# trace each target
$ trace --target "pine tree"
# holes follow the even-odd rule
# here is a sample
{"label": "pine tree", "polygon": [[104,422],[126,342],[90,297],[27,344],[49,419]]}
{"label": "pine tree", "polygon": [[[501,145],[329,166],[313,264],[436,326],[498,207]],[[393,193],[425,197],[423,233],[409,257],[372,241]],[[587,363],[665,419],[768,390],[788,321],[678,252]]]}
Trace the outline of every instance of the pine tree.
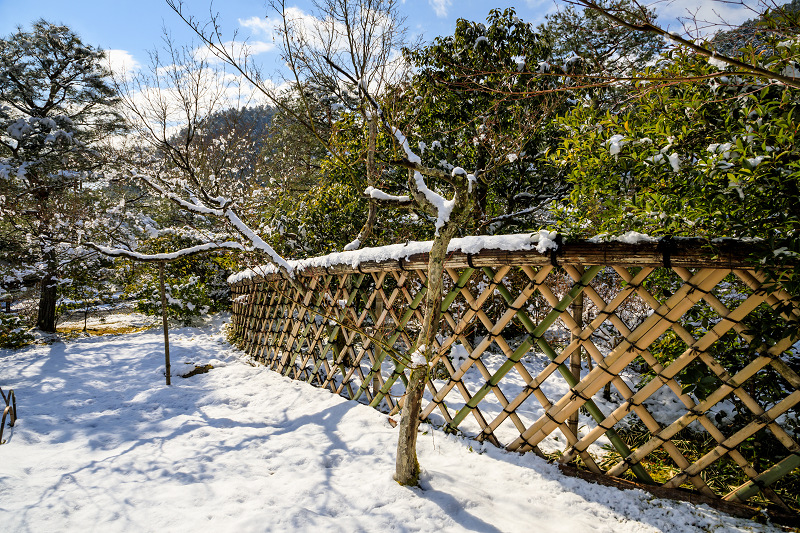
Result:
{"label": "pine tree", "polygon": [[36,327],[47,332],[54,332],[60,268],[64,261],[76,261],[74,249],[63,243],[76,240],[78,233],[91,229],[89,197],[94,196],[99,187],[88,185],[102,177],[103,158],[98,148],[100,140],[122,130],[122,120],[115,110],[117,100],[102,51],[84,44],[69,28],[41,20],[34,23],[30,33],[19,28],[16,33],[0,40],[0,214],[7,226],[4,238],[27,251],[27,266],[8,256],[5,263],[38,278],[42,287]]}

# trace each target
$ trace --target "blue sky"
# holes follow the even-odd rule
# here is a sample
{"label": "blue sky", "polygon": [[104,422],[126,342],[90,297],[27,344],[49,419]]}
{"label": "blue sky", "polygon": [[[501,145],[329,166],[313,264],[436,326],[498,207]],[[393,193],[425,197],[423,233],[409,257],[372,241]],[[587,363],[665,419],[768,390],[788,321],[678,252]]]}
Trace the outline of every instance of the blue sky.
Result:
{"label": "blue sky", "polygon": [[[104,49],[125,51],[138,63],[147,64],[147,51],[159,47],[162,37],[162,28],[166,28],[178,44],[189,44],[192,40],[192,33],[163,0],[71,0],[0,0],[0,36],[9,36],[18,25],[28,28],[31,22],[40,18],[67,25],[79,34],[85,42]],[[543,22],[545,14],[556,9],[555,0],[520,0],[514,1],[482,0],[405,0],[399,8],[407,18],[407,25],[413,34],[420,35],[428,41],[439,35],[451,34],[458,18],[484,20],[490,9],[515,6],[518,16],[525,21],[536,23]],[[270,13],[263,0],[218,0],[211,8],[220,14],[224,30],[229,36],[237,29],[244,38],[250,35],[250,29],[239,23],[255,17],[263,17]],[[678,29],[674,17],[698,9],[702,12],[711,13],[712,9],[725,15],[732,22],[737,23],[748,17],[740,8],[737,13],[729,3],[719,3],[708,0],[676,0],[667,4],[661,4],[662,24]],[[186,10],[200,18],[207,19],[209,12],[209,0],[185,0]],[[258,59],[267,64],[278,59],[275,51],[265,50]],[[293,1],[287,3],[309,12],[309,2],[305,0]],[[263,39],[263,35],[255,34],[252,39]]]}
{"label": "blue sky", "polygon": [[[125,50],[141,63],[147,60],[147,50],[158,46],[161,42],[162,28],[166,27],[179,44],[188,44],[193,36],[186,26],[166,4],[165,0],[120,0],[116,1],[82,0],[0,0],[0,35],[7,36],[19,25],[29,27],[31,22],[40,18],[53,22],[66,24],[80,35],[85,42],[105,49]],[[519,17],[530,22],[540,22],[549,10],[556,9],[553,0],[523,0],[515,2],[468,0],[406,0],[400,7],[403,14],[407,16],[407,25],[414,34],[422,34],[426,40],[452,32],[459,17],[483,21],[491,8],[505,8],[516,4]],[[226,32],[232,34],[237,28],[242,36],[248,36],[249,30],[240,26],[239,21],[267,15],[269,11],[263,0],[226,0],[215,2],[212,9],[219,13]],[[203,19],[208,19],[210,1],[205,0],[189,0],[185,2],[187,11]],[[309,12],[310,1],[286,2]]]}

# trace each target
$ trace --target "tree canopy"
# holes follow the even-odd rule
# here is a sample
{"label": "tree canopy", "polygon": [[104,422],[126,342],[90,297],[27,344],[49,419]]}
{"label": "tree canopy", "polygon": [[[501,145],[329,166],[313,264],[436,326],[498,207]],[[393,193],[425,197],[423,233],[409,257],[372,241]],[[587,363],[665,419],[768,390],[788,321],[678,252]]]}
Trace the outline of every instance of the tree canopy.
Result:
{"label": "tree canopy", "polygon": [[0,227],[9,248],[25,248],[23,257],[7,258],[6,266],[11,280],[32,276],[41,282],[42,292],[37,323],[40,329],[54,332],[56,295],[60,268],[76,259],[76,249],[62,243],[75,241],[76,234],[93,231],[91,200],[97,200],[97,188],[87,188],[88,184],[102,178],[103,156],[98,145],[103,138],[123,131],[124,125],[115,108],[119,98],[109,80],[103,51],[84,44],[69,28],[38,20],[29,33],[20,29],[14,34],[0,40],[0,212],[3,220]]}

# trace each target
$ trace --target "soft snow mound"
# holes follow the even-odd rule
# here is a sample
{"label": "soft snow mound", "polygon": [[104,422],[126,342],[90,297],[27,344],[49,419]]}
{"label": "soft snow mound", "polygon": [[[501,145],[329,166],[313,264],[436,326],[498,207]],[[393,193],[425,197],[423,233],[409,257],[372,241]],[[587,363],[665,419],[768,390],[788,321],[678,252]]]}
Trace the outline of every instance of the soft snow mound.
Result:
{"label": "soft snow mound", "polygon": [[538,532],[777,531],[751,522],[732,519],[703,507],[655,499],[640,491],[623,492],[567,477],[532,454],[521,456],[424,427],[419,440],[419,459],[425,470],[421,489],[402,488],[392,480],[397,431],[380,412],[249,363],[223,339],[219,317],[205,327],[171,331],[172,366],[212,364],[212,371],[164,386],[162,339],[160,329],[122,336],[97,337],[15,351],[0,350],[2,389],[15,389],[21,418],[0,450],[0,522],[4,531],[101,531],[105,532],[190,531],[426,531]]}

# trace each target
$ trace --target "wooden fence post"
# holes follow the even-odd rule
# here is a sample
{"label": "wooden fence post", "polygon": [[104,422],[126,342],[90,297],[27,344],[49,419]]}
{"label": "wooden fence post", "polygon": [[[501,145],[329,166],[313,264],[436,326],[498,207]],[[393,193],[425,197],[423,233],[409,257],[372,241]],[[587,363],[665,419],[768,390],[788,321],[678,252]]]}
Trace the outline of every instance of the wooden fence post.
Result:
{"label": "wooden fence post", "polygon": [[164,340],[165,362],[166,385],[171,385],[171,370],[169,350],[168,322],[165,292],[164,272],[165,268],[164,262],[160,262],[159,266],[160,289],[162,312],[163,332]]}

